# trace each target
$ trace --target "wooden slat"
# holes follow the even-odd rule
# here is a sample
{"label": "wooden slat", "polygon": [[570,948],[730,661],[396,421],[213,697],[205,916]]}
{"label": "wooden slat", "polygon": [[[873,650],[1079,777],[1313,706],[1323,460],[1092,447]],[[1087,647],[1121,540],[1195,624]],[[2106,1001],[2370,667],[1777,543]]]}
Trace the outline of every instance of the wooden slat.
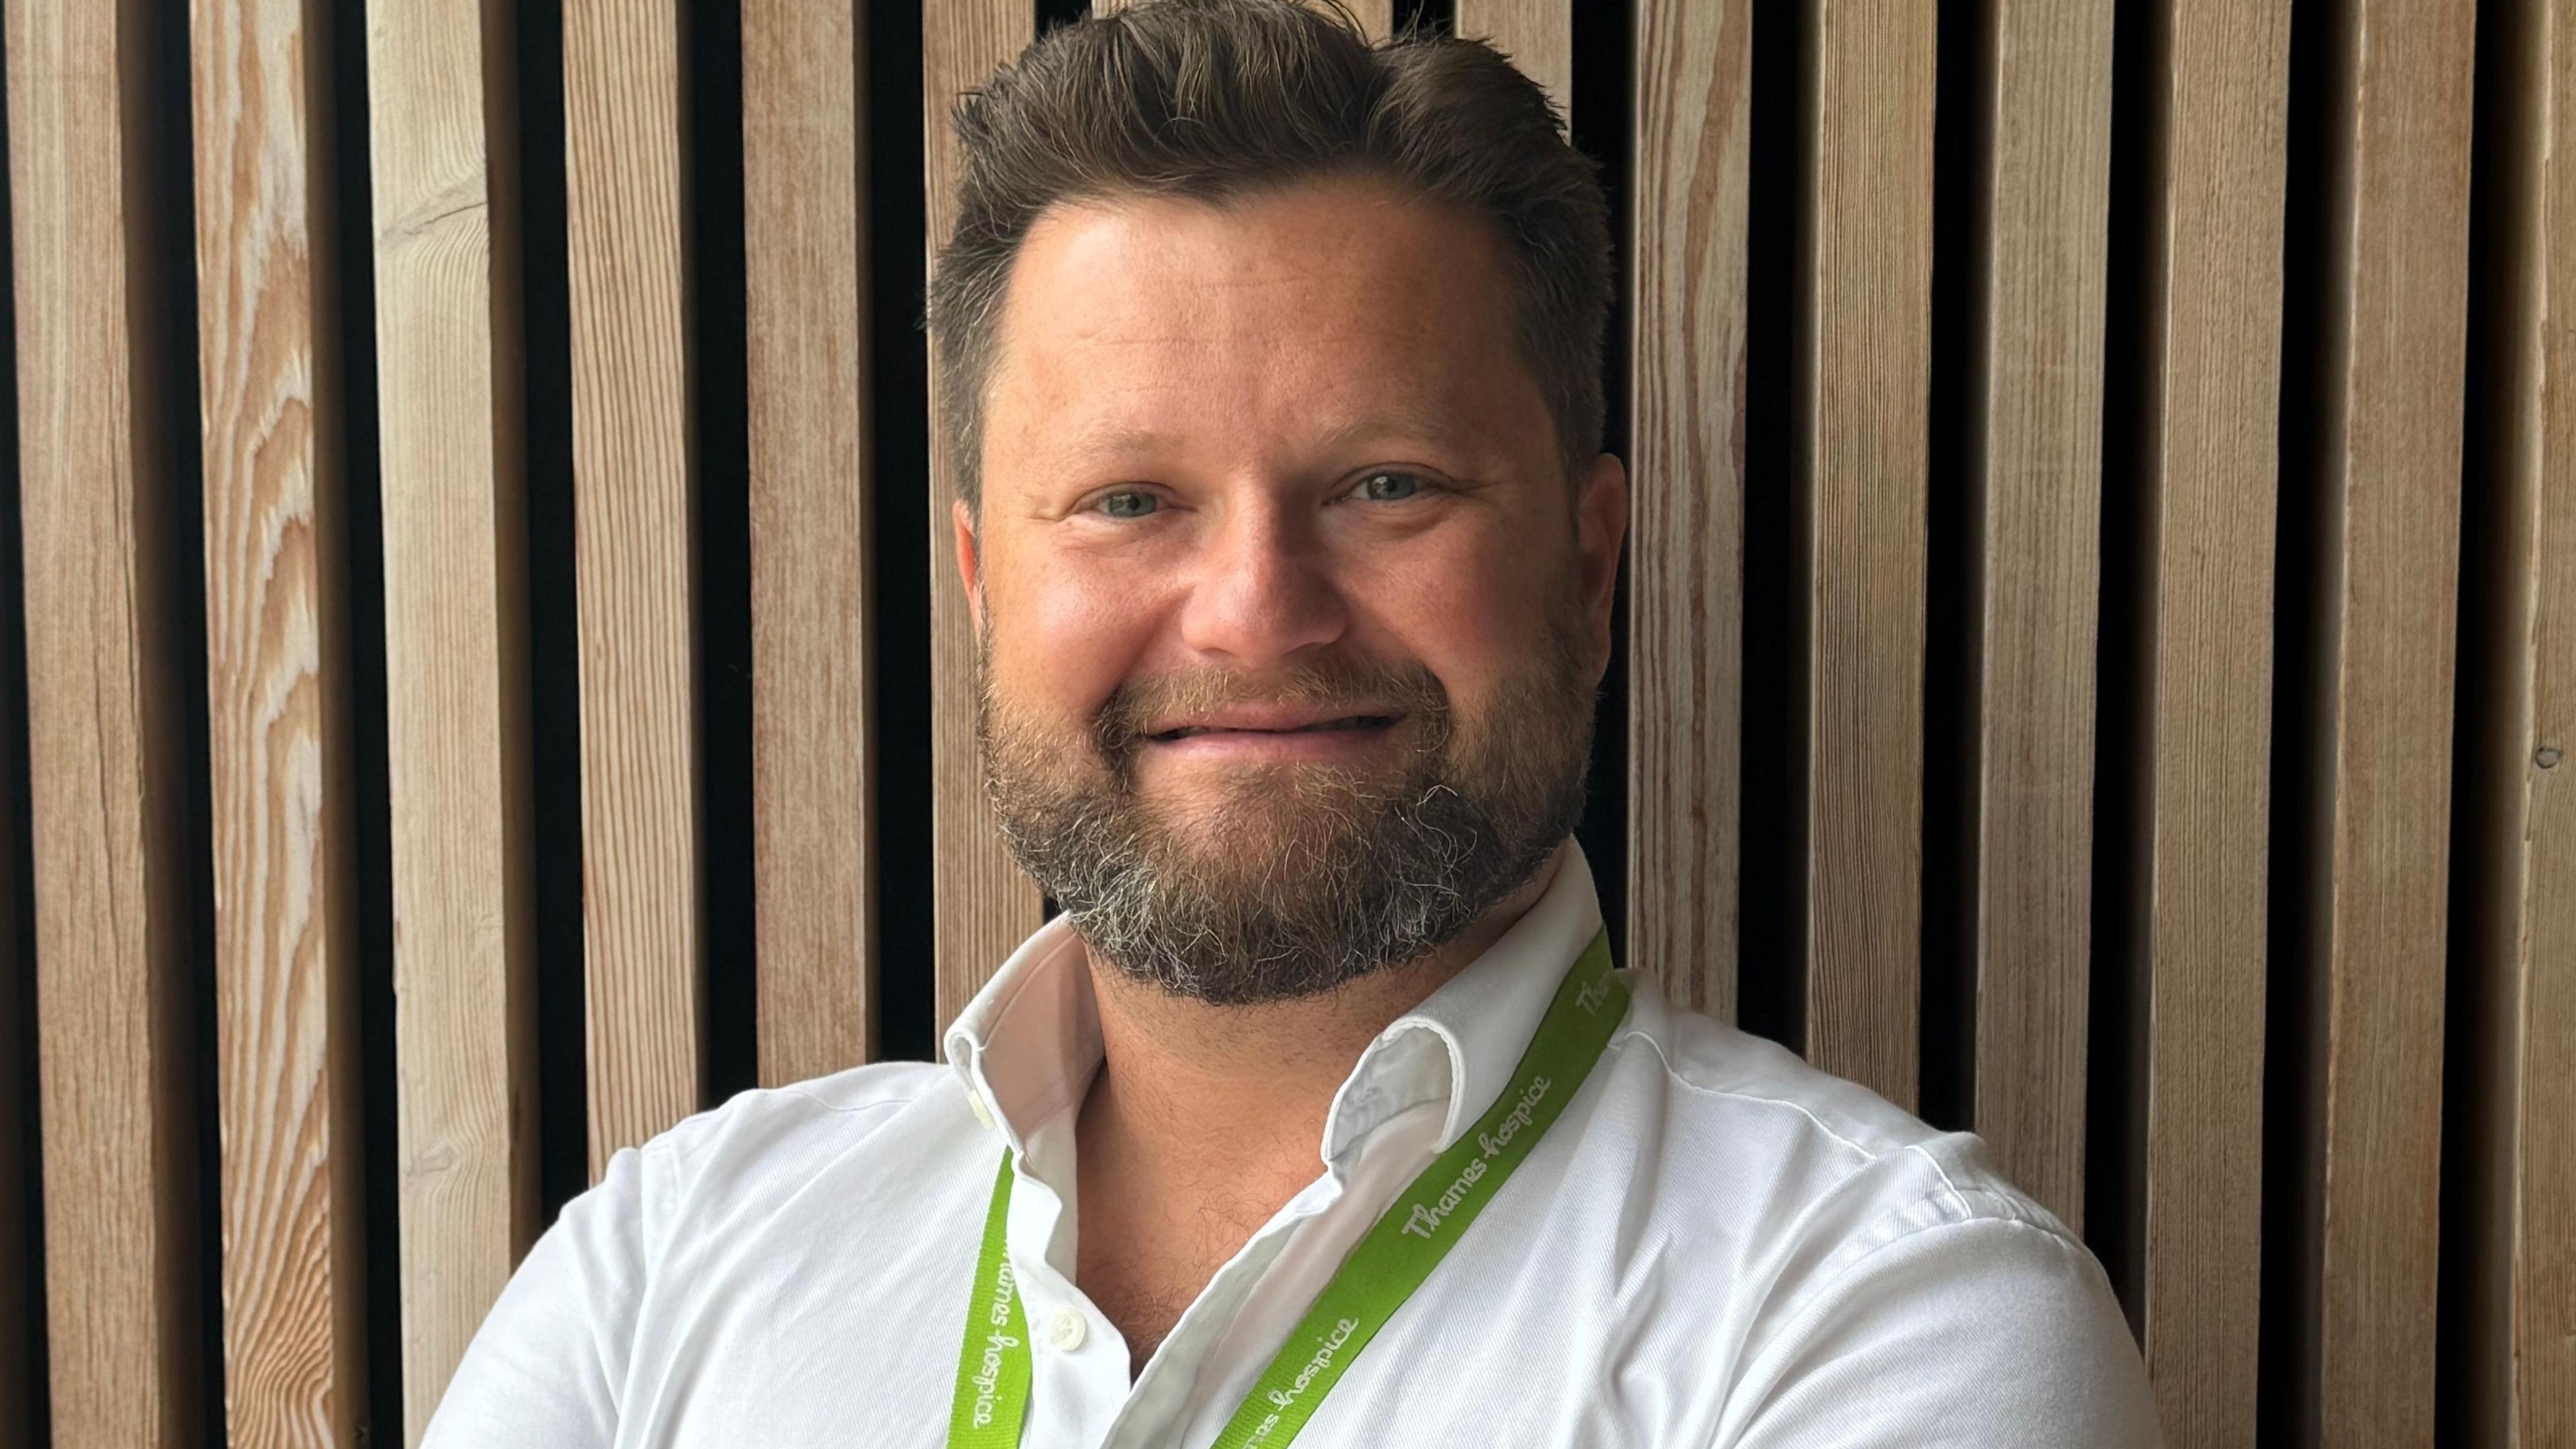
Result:
{"label": "wooden slat", "polygon": [[2505,938],[2514,943],[2518,996],[2515,1154],[2510,1408],[2521,1449],[2576,1443],[2576,1216],[2567,1205],[2576,1202],[2576,391],[2562,382],[2576,375],[2576,21],[2562,5],[2543,8],[2547,27],[2546,256],[2541,380],[2563,380],[2545,389],[2526,551],[2533,570],[2529,632],[2509,636],[2527,649],[2531,705],[2510,760],[2524,783],[2518,911]]}
{"label": "wooden slat", "polygon": [[2322,736],[2307,747],[2333,772],[2318,793],[2318,876],[2309,884],[2315,992],[2322,1220],[2320,1302],[2313,1306],[2319,1379],[2311,1386],[2323,1443],[2431,1443],[2441,1075],[2450,759],[2465,338],[2474,15],[2466,8],[2358,0],[2336,36],[2350,90],[2326,97],[2337,144],[2350,144],[2348,187],[2326,198],[2333,209],[2319,455],[2325,558],[2318,591]]}
{"label": "wooden slat", "polygon": [[597,0],[565,7],[563,48],[582,742],[583,878],[590,1164],[594,1181],[616,1149],[641,1143],[699,1108],[704,1072],[703,868],[694,615],[696,586],[695,447],[687,322],[682,103],[677,0]]}
{"label": "wooden slat", "polygon": [[862,44],[851,5],[745,0],[742,19],[753,665],[753,758],[758,978],[758,1073],[764,1086],[796,1081],[866,1061],[874,1052],[876,850],[872,806],[869,511],[872,486],[863,287],[869,242],[861,191],[866,113],[861,103]]}
{"label": "wooden slat", "polygon": [[[1541,85],[1562,116],[1570,115],[1572,58],[1572,10],[1569,0],[1456,0],[1452,31],[1458,36],[1485,40],[1512,59],[1517,68]],[[1667,89],[1672,85],[1666,53],[1653,48],[1646,38],[1647,12],[1658,0],[1639,0],[1639,55],[1641,80],[1647,70],[1665,72]],[[1748,23],[1737,4],[1700,7],[1715,12],[1699,17],[1699,28],[1713,30],[1729,19],[1739,32]],[[1703,77],[1691,88],[1725,94],[1725,86],[1711,87]],[[1740,105],[1742,92],[1738,86],[1734,100]]]}
{"label": "wooden slat", "polygon": [[525,547],[525,450],[512,19],[509,0],[374,0],[367,21],[378,376],[397,1077],[403,1442],[416,1445],[469,1339],[538,1227]]}
{"label": "wooden slat", "polygon": [[2139,476],[2156,497],[2149,586],[2155,622],[2145,690],[2150,778],[2140,822],[2148,1021],[2143,1026],[2143,1344],[2164,1430],[2176,1449],[2254,1443],[2261,1213],[2270,699],[2288,48],[2288,16],[2279,8],[2213,0],[2176,0],[2158,26],[2169,36],[2153,68],[2156,169],[2141,252],[2147,300]]}
{"label": "wooden slat", "polygon": [[1981,634],[1975,810],[1977,828],[1974,1124],[2007,1176],[2070,1226],[2080,1227],[2084,1191],[2096,620],[2100,571],[2101,433],[2113,7],[2109,0],[1992,0],[1987,14],[1992,151],[1985,199],[1981,333],[1982,403],[1969,420],[1980,519]]}
{"label": "wooden slat", "polygon": [[2562,382],[2576,358],[2565,298],[2576,297],[2576,35],[2560,6],[2529,6],[2504,11],[2490,53],[2502,58],[2480,80],[2500,93],[2479,115],[2500,134],[2482,146],[2484,242],[2474,264],[2489,271],[2478,419],[2485,430],[2483,553],[2464,560],[2465,641],[2462,729],[2481,729],[2463,743],[2455,820],[2473,831],[2453,858],[2469,875],[2454,900],[2473,913],[2455,931],[2470,989],[2453,994],[2478,1013],[2453,1038],[2477,1041],[2481,1055],[2457,1076],[2471,1095],[2448,1115],[2466,1127],[2471,1189],[2457,1197],[2474,1215],[2444,1238],[2443,1280],[2462,1284],[2465,1383],[2444,1378],[2438,1392],[2456,1395],[2456,1442],[2482,1449],[2530,1449],[2576,1441],[2576,1233],[2564,1205],[2576,1198],[2576,990],[2564,968],[2576,950],[2576,626],[2576,402]]}
{"label": "wooden slat", "polygon": [[232,1442],[274,1446],[348,1444],[357,1432],[365,1395],[352,879],[340,365],[324,162],[334,115],[318,106],[329,56],[323,6],[207,0],[190,7],[213,863],[226,1425]]}
{"label": "wooden slat", "polygon": [[[958,570],[952,521],[956,473],[943,432],[934,422],[930,450],[930,526],[933,857],[936,1023],[941,1032],[984,981],[1041,921],[1040,896],[1004,850],[981,781],[973,725],[975,640]],[[933,258],[954,225],[954,196],[962,158],[948,120],[956,96],[1018,53],[1034,38],[1034,10],[1022,0],[948,0],[925,8],[923,24],[927,246]],[[931,417],[940,417],[940,379],[931,380]]]}
{"label": "wooden slat", "polygon": [[172,381],[188,342],[165,334],[155,287],[186,261],[157,247],[152,165],[185,164],[153,153],[142,126],[149,99],[141,47],[156,13],[144,5],[8,0],[6,36],[34,870],[51,1435],[61,1449],[192,1444],[203,1421],[197,1143],[194,1139],[186,793],[181,755],[177,576]]}
{"label": "wooden slat", "polygon": [[1630,718],[1628,963],[1657,974],[1669,999],[1732,1020],[1736,987],[1743,515],[1743,452],[1751,5],[1644,0],[1637,15],[1634,202],[1630,236],[1635,295],[1631,344]]}
{"label": "wooden slat", "polygon": [[1806,1053],[1811,1061],[1909,1107],[1917,1096],[1917,1031],[1932,154],[1936,19],[1933,6],[1877,0],[1821,0],[1804,14],[1810,73],[1808,171],[1802,183],[1795,448],[1810,545],[1806,562],[1809,616],[1806,913],[1808,965]]}

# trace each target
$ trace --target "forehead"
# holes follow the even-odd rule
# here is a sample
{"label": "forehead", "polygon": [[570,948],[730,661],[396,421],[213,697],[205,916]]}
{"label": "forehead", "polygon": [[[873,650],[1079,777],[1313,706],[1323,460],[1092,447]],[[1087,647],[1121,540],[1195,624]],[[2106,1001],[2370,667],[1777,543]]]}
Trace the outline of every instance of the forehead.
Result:
{"label": "forehead", "polygon": [[1480,436],[1489,447],[1552,447],[1552,428],[1517,348],[1513,294],[1500,245],[1485,222],[1369,177],[1314,180],[1219,202],[1152,197],[1058,205],[1033,225],[1014,264],[1004,301],[987,404],[987,454],[1099,440],[1260,438],[1308,442],[1398,424]]}

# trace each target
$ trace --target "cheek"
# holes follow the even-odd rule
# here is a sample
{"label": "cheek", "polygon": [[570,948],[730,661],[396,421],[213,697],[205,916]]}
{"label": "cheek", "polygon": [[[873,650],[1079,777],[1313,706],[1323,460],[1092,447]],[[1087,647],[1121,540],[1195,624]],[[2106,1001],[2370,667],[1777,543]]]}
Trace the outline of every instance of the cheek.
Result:
{"label": "cheek", "polygon": [[1461,538],[1453,545],[1409,550],[1401,559],[1367,572],[1355,586],[1368,594],[1367,613],[1387,635],[1390,649],[1429,668],[1460,707],[1473,710],[1543,646],[1549,620],[1545,609],[1557,593],[1551,575],[1532,558],[1533,551],[1494,540]]}
{"label": "cheek", "polygon": [[1059,560],[993,568],[987,575],[987,598],[993,630],[993,661],[997,687],[1021,706],[1070,719],[1087,720],[1116,685],[1131,675],[1151,634],[1151,613],[1140,607],[1132,579],[1122,582]]}

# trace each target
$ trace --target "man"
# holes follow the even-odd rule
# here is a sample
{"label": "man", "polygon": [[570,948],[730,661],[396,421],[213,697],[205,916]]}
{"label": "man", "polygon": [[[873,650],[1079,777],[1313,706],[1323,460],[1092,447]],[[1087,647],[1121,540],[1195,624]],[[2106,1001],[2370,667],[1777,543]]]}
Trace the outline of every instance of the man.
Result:
{"label": "man", "polygon": [[1056,31],[959,108],[967,171],[931,309],[959,471],[955,555],[980,638],[981,733],[991,794],[1017,860],[1067,911],[1017,951],[946,1036],[947,1065],[883,1064],[739,1099],[626,1153],[538,1245],[482,1328],[428,1436],[432,1447],[1099,1445],[2152,1445],[2157,1434],[2136,1351],[2096,1264],[2062,1226],[1996,1178],[1979,1148],[1611,973],[1589,872],[1573,842],[1627,504],[1620,462],[1598,451],[1609,250],[1602,194],[1533,86],[1483,46],[1440,40],[1371,48],[1341,22],[1278,0],[1170,0]]}

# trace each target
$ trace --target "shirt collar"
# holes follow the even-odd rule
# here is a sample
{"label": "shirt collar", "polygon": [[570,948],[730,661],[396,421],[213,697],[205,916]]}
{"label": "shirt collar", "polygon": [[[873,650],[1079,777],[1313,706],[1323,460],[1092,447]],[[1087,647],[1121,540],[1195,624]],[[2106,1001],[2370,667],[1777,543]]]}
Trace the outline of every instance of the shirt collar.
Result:
{"label": "shirt collar", "polygon": [[[1330,1165],[1395,1116],[1429,1102],[1447,1104],[1438,1146],[1449,1146],[1499,1096],[1568,968],[1602,926],[1599,902],[1584,853],[1569,837],[1555,855],[1555,875],[1536,903],[1490,949],[1375,1037],[1336,1094],[1320,1153]],[[943,1038],[946,1054],[976,1110],[1023,1157],[1029,1135],[1078,1100],[1101,1056],[1099,1028],[1083,946],[1067,918],[1057,917],[1027,939],[960,1013]]]}

